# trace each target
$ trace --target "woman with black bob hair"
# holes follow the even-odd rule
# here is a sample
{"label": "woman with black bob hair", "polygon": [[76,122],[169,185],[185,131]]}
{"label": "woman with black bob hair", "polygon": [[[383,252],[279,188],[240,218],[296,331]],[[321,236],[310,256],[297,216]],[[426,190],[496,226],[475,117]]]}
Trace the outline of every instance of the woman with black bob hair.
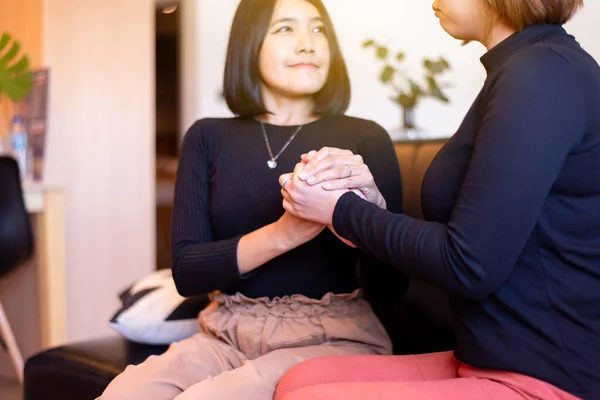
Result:
{"label": "woman with black bob hair", "polygon": [[390,320],[384,306],[403,294],[409,280],[403,275],[339,239],[327,225],[310,222],[285,212],[281,204],[281,188],[277,177],[294,167],[303,154],[316,147],[331,146],[350,149],[366,161],[380,190],[376,193],[355,191],[358,195],[395,213],[402,210],[402,192],[399,168],[389,135],[375,122],[344,116],[350,100],[350,81],[330,18],[320,0],[242,0],[233,19],[224,77],[224,94],[234,118],[205,118],[194,123],[183,140],[176,183],[172,231],[173,276],[179,292],[185,296],[214,292],[212,303],[199,315],[200,334],[171,345],[167,353],[126,369],[109,386],[100,399],[195,399],[272,399],[277,382],[286,370],[303,360],[326,355],[363,354],[391,354],[392,345],[385,327]]}

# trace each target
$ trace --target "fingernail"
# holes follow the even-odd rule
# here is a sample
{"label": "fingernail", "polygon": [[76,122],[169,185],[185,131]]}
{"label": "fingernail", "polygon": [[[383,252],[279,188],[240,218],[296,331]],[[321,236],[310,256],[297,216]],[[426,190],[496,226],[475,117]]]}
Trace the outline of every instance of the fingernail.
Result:
{"label": "fingernail", "polygon": [[325,189],[329,189],[331,188],[331,184],[324,184],[323,187]]}
{"label": "fingernail", "polygon": [[302,172],[298,175],[301,180],[307,180],[305,179],[309,176],[308,175],[306,172]]}
{"label": "fingernail", "polygon": [[315,179],[314,177],[310,177],[307,182],[311,185],[315,183]]}

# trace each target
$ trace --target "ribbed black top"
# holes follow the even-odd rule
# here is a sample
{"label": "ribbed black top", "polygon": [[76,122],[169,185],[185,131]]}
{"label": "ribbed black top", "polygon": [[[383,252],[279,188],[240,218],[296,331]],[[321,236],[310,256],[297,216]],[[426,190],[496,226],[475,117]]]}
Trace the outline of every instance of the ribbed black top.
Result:
{"label": "ribbed black top", "polygon": [[484,55],[481,61],[489,74],[484,87],[459,129],[434,159],[423,181],[423,209],[428,222],[383,212],[352,193],[341,196],[334,214],[334,226],[337,232],[402,270],[445,288],[451,293],[457,339],[456,357],[472,366],[518,372],[544,380],[585,399],[600,399],[600,188],[600,67],[561,26],[534,26],[512,36]]}
{"label": "ribbed black top", "polygon": [[[172,230],[172,257],[174,277],[179,291],[186,296],[218,289],[226,293],[240,292],[249,297],[270,297],[300,294],[317,299],[327,292],[348,293],[360,286],[356,278],[356,264],[359,259],[366,279],[380,296],[401,295],[406,285],[406,279],[403,274],[390,275],[391,268],[344,244],[327,229],[313,240],[266,263],[246,276],[240,276],[236,256],[239,239],[244,235],[275,221],[284,213],[278,180],[280,174],[291,172],[303,153],[321,148],[325,145],[348,149],[361,154],[370,167],[390,210],[398,212],[402,210],[402,188],[398,164],[389,135],[378,125],[370,121],[343,116],[322,118],[304,126],[278,160],[278,167],[272,170],[267,167],[268,153],[259,122],[243,118],[219,119],[204,119],[196,122],[188,131],[183,143],[176,183]],[[277,126],[267,124],[266,129],[273,152],[277,153],[297,127],[293,126]]]}

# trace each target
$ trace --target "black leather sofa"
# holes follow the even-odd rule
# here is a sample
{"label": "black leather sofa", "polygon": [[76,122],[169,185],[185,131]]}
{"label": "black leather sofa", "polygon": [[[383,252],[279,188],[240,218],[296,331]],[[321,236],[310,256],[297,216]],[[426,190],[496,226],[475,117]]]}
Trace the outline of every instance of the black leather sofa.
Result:
{"label": "black leather sofa", "polygon": [[[72,344],[43,351],[33,356],[27,360],[24,373],[24,400],[91,400],[100,395],[109,382],[129,364],[138,364],[153,354],[160,354],[166,350],[166,346],[154,346],[137,344],[120,337],[112,337],[105,339]],[[448,350],[453,347],[453,336],[451,332],[451,318],[445,293],[439,289],[418,280],[412,280],[407,293],[401,304],[396,305],[394,312],[395,334],[394,340],[396,353],[409,354]],[[395,148],[401,168],[404,187],[405,211],[409,215],[421,217],[420,200],[420,189],[424,173],[432,158],[446,140],[424,140],[418,141],[395,142]]]}

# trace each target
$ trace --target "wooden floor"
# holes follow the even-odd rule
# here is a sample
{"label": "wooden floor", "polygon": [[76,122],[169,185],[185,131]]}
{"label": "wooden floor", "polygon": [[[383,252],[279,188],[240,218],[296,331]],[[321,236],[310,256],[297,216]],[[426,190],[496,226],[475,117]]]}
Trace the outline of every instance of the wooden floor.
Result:
{"label": "wooden floor", "polygon": [[8,380],[0,377],[0,400],[22,400],[22,395],[21,388],[17,381]]}

